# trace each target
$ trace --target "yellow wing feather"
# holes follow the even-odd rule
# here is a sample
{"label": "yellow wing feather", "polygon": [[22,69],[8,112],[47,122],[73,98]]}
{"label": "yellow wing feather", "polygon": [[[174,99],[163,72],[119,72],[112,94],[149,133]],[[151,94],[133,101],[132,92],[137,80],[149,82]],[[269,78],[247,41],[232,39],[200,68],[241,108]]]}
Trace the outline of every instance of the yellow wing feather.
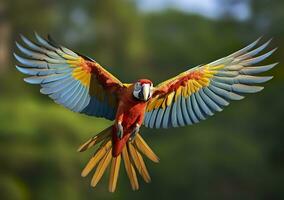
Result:
{"label": "yellow wing feather", "polygon": [[[194,93],[198,92],[201,88],[208,86],[210,82],[210,78],[212,78],[217,71],[218,70],[224,68],[224,65],[221,65],[215,66],[206,65],[195,71],[194,70],[190,70],[186,72],[184,72],[175,77],[160,84],[155,89],[163,91],[163,88],[166,88],[166,91],[169,90],[168,93],[164,93],[156,95],[154,93],[154,97],[150,100],[146,109],[147,112],[151,111],[155,109],[161,108],[165,109],[165,107],[169,106],[173,103],[177,101],[178,97],[182,95],[182,96],[187,97]],[[172,90],[169,89],[171,86],[176,84],[181,84],[176,86],[176,89]],[[181,80],[186,77],[189,77],[183,81],[179,83],[178,79],[179,80]],[[165,100],[165,104],[164,104],[160,102],[164,102]]]}

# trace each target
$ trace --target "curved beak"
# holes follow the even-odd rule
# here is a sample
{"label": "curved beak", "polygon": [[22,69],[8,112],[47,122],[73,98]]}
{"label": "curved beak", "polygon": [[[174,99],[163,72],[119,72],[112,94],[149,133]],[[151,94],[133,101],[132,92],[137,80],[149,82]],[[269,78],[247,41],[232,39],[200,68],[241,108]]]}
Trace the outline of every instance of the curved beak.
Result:
{"label": "curved beak", "polygon": [[143,100],[146,101],[150,98],[151,88],[150,84],[144,84],[142,87]]}

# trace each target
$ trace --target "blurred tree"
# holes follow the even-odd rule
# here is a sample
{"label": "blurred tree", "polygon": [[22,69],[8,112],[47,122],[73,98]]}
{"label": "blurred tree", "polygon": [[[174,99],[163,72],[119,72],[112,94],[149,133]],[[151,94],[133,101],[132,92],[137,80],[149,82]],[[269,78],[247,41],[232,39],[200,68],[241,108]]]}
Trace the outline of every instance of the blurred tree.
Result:
{"label": "blurred tree", "polygon": [[0,73],[3,73],[4,69],[5,71],[7,67],[10,63],[9,62],[9,52],[10,46],[9,42],[11,33],[11,29],[10,25],[7,21],[7,9],[6,5],[0,2],[0,36],[1,34],[0,43]]}

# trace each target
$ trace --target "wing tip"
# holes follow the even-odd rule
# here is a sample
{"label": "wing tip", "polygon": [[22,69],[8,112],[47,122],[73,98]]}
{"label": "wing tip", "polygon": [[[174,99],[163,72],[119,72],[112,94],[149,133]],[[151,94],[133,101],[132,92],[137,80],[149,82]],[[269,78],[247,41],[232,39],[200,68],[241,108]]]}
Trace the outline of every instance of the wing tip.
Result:
{"label": "wing tip", "polygon": [[13,55],[14,57],[18,62],[24,64],[21,62],[22,58],[15,52],[13,52]]}
{"label": "wing tip", "polygon": [[275,77],[273,76],[268,76],[267,79],[268,80],[264,82],[266,82],[271,80]]}
{"label": "wing tip", "polygon": [[48,34],[47,37],[48,40],[47,40],[49,44],[55,47],[56,48],[60,48],[60,46],[58,44],[51,35],[52,34]]}
{"label": "wing tip", "polygon": [[260,92],[265,88],[263,86],[260,86],[258,91],[255,92]]}
{"label": "wing tip", "polygon": [[28,74],[25,70],[26,68],[25,67],[21,67],[17,65],[15,65],[15,68],[20,72],[24,74]]}
{"label": "wing tip", "polygon": [[27,77],[23,79],[26,83],[33,84],[40,84],[36,81],[35,81],[33,77]]}
{"label": "wing tip", "polygon": [[41,39],[41,37],[35,30],[34,33],[35,37]]}
{"label": "wing tip", "polygon": [[264,83],[269,81],[274,78],[272,77],[274,76],[264,76],[260,78],[262,79],[258,80],[260,81],[256,83]]}
{"label": "wing tip", "polygon": [[17,47],[18,49],[20,45],[21,46],[16,40],[15,43]]}

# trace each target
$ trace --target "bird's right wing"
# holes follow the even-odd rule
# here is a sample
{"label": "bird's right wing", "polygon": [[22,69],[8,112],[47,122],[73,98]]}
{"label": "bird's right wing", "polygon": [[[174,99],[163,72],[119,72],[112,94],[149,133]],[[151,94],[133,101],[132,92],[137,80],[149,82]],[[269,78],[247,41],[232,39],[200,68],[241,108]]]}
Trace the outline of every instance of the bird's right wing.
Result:
{"label": "bird's right wing", "polygon": [[28,83],[41,85],[41,89],[40,92],[47,95],[57,103],[58,103],[73,111],[97,117],[103,117],[110,120],[114,120],[118,103],[117,96],[118,92],[123,85],[120,81],[108,72],[94,60],[74,52],[57,44],[50,38],[46,40],[36,34],[37,43],[32,42],[23,36],[21,37],[26,47],[25,47],[16,42],[17,47],[25,57],[21,57],[16,54],[13,54],[20,65],[16,66],[18,70],[24,74],[31,76],[24,79]]}

